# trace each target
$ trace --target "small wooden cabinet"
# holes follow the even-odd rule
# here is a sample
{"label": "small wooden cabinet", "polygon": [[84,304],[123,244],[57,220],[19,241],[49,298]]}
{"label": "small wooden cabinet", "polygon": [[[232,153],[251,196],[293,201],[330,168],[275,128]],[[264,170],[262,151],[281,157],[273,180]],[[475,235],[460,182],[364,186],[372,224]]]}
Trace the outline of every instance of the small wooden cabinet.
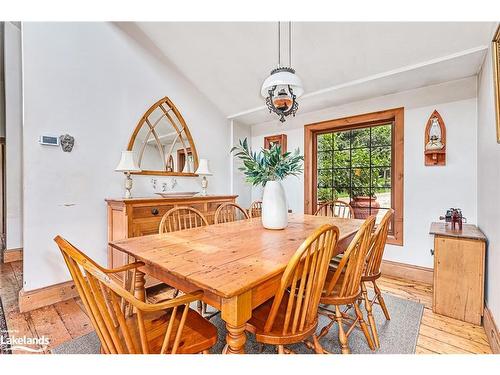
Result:
{"label": "small wooden cabinet", "polygon": [[453,230],[443,223],[432,223],[430,233],[434,235],[434,274],[433,297],[433,312],[457,319],[475,324],[480,325],[484,307],[484,280],[486,237],[475,225],[464,224],[462,231]]}
{"label": "small wooden cabinet", "polygon": [[[108,242],[114,241],[122,239],[147,235],[158,233],[159,224],[163,215],[172,208],[179,206],[190,206],[196,208],[204,214],[209,224],[213,224],[215,210],[223,203],[236,201],[237,195],[230,195],[226,196],[205,196],[161,198],[162,197],[121,199],[106,199],[107,204],[108,226]],[[108,247],[108,267],[115,268],[123,265],[129,262],[128,255],[115,249]],[[146,287],[159,283],[153,279],[146,277]]]}

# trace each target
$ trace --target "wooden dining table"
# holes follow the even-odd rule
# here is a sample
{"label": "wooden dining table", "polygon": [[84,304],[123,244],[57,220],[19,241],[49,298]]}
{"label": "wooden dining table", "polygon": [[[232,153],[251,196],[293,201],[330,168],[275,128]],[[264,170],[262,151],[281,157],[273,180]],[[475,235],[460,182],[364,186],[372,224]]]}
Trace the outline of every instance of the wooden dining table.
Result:
{"label": "wooden dining table", "polygon": [[138,298],[145,300],[144,282],[144,273],[187,293],[202,289],[204,293],[201,300],[221,311],[221,318],[225,321],[227,330],[225,353],[243,353],[246,340],[245,330],[246,322],[252,317],[252,310],[274,296],[277,290],[283,273],[289,261],[299,246],[315,229],[324,224],[333,224],[339,228],[340,235],[335,254],[343,253],[364,220],[315,216],[302,214],[290,214],[288,226],[282,230],[268,230],[262,227],[261,218],[255,218],[162,234],[137,237],[110,242],[110,246],[124,252],[145,264],[136,272],[135,293]]}

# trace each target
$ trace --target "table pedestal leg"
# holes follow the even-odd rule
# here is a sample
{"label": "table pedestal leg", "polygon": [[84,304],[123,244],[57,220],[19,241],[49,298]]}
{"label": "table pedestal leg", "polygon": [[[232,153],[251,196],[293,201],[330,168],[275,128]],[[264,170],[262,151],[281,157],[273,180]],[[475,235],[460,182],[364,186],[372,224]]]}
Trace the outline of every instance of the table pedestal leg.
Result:
{"label": "table pedestal leg", "polygon": [[226,336],[226,341],[227,343],[224,349],[224,354],[244,354],[244,347],[246,342],[245,325],[238,326],[234,326],[226,322],[226,326],[228,333]]}
{"label": "table pedestal leg", "polygon": [[226,322],[226,326],[228,333],[226,336],[226,345],[223,352],[225,354],[240,354],[244,353],[244,348],[246,340],[245,328],[246,322],[250,319],[252,314],[251,295],[251,290],[241,295],[230,298],[222,301],[221,318]]}

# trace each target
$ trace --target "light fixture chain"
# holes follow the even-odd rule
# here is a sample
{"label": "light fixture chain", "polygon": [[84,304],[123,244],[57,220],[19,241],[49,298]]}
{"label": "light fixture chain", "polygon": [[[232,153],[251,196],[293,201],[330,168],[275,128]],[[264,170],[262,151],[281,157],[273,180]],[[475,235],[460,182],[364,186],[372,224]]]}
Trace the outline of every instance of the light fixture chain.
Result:
{"label": "light fixture chain", "polygon": [[282,23],[278,22],[278,67],[282,66],[281,65],[281,24]]}
{"label": "light fixture chain", "polygon": [[291,30],[292,26],[292,22],[290,20],[289,23],[289,67],[293,66],[292,65],[292,47],[291,36],[292,32]]}

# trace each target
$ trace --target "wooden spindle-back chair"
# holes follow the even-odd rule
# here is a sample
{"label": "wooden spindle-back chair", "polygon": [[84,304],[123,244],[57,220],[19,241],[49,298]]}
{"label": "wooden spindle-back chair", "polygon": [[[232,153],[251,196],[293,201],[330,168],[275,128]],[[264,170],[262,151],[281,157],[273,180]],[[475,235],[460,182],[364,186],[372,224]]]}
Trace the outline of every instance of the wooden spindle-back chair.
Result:
{"label": "wooden spindle-back chair", "polygon": [[231,202],[227,202],[220,205],[215,212],[214,219],[215,224],[231,222],[250,218],[246,210],[237,204]]}
{"label": "wooden spindle-back chair", "polygon": [[[394,211],[393,209],[389,209],[385,214],[370,239],[370,243],[363,274],[361,279],[362,297],[364,301],[364,305],[368,316],[368,320],[374,341],[376,347],[380,347],[380,344],[377,330],[374,318],[372,312],[372,307],[375,303],[379,304],[387,320],[390,320],[390,316],[380,290],[375,281],[381,276],[381,272],[380,268],[389,231],[390,221]],[[366,286],[366,282],[371,282],[374,288],[375,295],[371,300],[369,299]]]}
{"label": "wooden spindle-back chair", "polygon": [[188,307],[191,302],[199,300],[203,293],[196,292],[160,303],[150,304],[137,299],[130,291],[121,286],[113,275],[122,272],[134,271],[144,264],[140,262],[135,262],[113,270],[103,268],[59,235],[54,240],[58,244],[92,324],[100,340],[102,347],[101,351],[108,354],[142,354],[153,353],[158,354],[193,353],[206,352],[216,343],[217,337],[216,327]]}
{"label": "wooden spindle-back chair", "polygon": [[343,201],[339,200],[332,201],[326,202],[320,205],[315,213],[316,216],[341,217],[339,218],[354,218],[354,212],[351,206],[347,203]]}
{"label": "wooden spindle-back chair", "polygon": [[[321,330],[320,337],[326,335],[334,323],[338,323],[339,328],[338,332],[342,353],[349,353],[348,337],[357,324],[360,326],[371,349],[375,348],[366,323],[357,302],[362,293],[361,286],[361,279],[364,269],[365,261],[370,242],[371,233],[374,227],[375,220],[375,216],[370,216],[363,224],[358,231],[351,242],[340,261],[337,268],[329,270],[324,292],[321,299],[321,304],[334,306],[335,311],[324,308],[321,313],[331,319],[330,323]],[[345,305],[354,307],[355,313],[355,317],[348,316],[347,311],[341,312],[340,306]],[[353,322],[346,332],[343,326],[344,319]]]}
{"label": "wooden spindle-back chair", "polygon": [[252,203],[248,209],[248,213],[250,218],[259,217],[263,216],[262,215],[262,201],[258,200],[253,202]]}
{"label": "wooden spindle-back chair", "polygon": [[278,352],[283,353],[287,351],[283,346],[300,342],[312,337],[314,344],[308,343],[309,347],[314,348],[317,353],[324,353],[315,334],[318,321],[318,310],[319,302],[328,270],[328,265],[334,251],[339,235],[339,231],[337,227],[330,225],[323,225],[312,233],[297,250],[289,262],[281,279],[279,288],[274,298],[268,301],[253,311],[252,317],[247,324],[246,329],[250,332],[254,333],[258,342],[267,344],[278,345]]}
{"label": "wooden spindle-back chair", "polygon": [[198,210],[192,207],[184,206],[178,206],[180,207],[175,207],[166,212],[162,218],[159,227],[159,234],[166,233],[205,226],[209,225],[207,220],[203,214]]}
{"label": "wooden spindle-back chair", "polygon": [[[189,229],[196,228],[209,225],[207,220],[203,214],[198,210],[192,207],[186,206],[178,206],[180,207],[175,207],[166,212],[162,218],[159,227],[159,234],[174,232]],[[205,313],[207,308],[205,302],[198,301],[198,312],[202,315]],[[174,298],[178,296],[179,290],[175,289],[173,294]]]}

